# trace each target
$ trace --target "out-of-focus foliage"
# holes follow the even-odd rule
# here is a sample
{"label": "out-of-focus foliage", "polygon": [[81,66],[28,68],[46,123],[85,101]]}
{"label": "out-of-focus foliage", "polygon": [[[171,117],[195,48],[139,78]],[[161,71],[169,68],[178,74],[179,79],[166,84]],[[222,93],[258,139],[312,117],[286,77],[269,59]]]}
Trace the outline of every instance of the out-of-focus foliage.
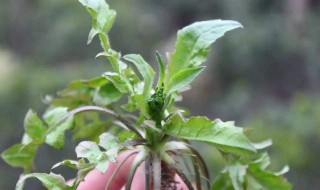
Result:
{"label": "out-of-focus foliage", "polygon": [[[272,137],[274,144],[272,151],[271,149],[272,159],[275,167],[281,167],[281,164],[286,163],[290,164],[290,169],[292,172],[287,176],[297,183],[297,189],[307,187],[311,189],[319,187],[319,183],[316,177],[320,175],[319,168],[315,164],[318,160],[320,156],[319,147],[320,149],[320,132],[319,128],[320,124],[320,96],[297,93],[290,101],[289,105],[285,105],[275,102],[271,102],[260,109],[256,113],[251,115],[245,123],[254,130],[250,136],[257,139],[262,139],[266,136]],[[312,184],[315,186],[307,186],[307,184]]]}
{"label": "out-of-focus foliage", "polygon": [[[155,63],[152,57],[156,48],[164,55],[163,49],[173,49],[174,37],[168,36],[175,33],[176,29],[198,20],[217,18],[238,20],[246,27],[235,35],[231,34],[222,42],[217,41],[218,50],[213,49],[205,74],[195,81],[194,88],[198,89],[184,95],[187,108],[192,108],[194,114],[208,115],[212,118],[220,117],[224,120],[242,120],[238,125],[251,127],[254,134],[262,134],[273,139],[273,147],[270,155],[278,165],[272,166],[277,170],[279,165],[288,164],[291,168],[288,178],[293,184],[295,189],[319,189],[319,166],[315,164],[320,147],[319,139],[320,65],[320,27],[318,23],[320,18],[320,2],[315,0],[255,1],[219,0],[182,0],[178,1],[134,0],[130,1],[110,0],[109,4],[119,12],[118,19],[111,33],[113,47],[117,50],[121,49],[123,54],[132,53],[141,53]],[[102,59],[91,59],[98,50],[98,43],[93,43],[92,48],[86,48],[87,32],[90,28],[89,16],[83,13],[81,6],[71,1],[57,0],[53,1],[33,0],[3,0],[0,7],[0,119],[1,123],[0,150],[7,148],[13,143],[18,141],[23,132],[23,118],[29,107],[40,112],[46,105],[39,103],[45,96],[66,86],[66,81],[78,78],[90,78],[104,71],[106,64],[94,64]],[[6,189],[12,189],[20,171],[11,169],[0,161],[0,186]],[[48,171],[49,166],[63,158],[58,156],[51,156],[47,163],[37,163],[44,166],[43,171]],[[48,148],[41,150],[46,153],[52,151]],[[208,158],[216,161],[220,158]],[[5,177],[2,171],[6,171]]]}

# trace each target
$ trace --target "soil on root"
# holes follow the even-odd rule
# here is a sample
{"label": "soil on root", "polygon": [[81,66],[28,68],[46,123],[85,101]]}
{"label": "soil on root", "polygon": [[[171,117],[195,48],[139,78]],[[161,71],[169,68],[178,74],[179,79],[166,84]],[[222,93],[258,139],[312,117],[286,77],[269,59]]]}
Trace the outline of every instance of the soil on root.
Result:
{"label": "soil on root", "polygon": [[183,189],[178,189],[178,186],[179,182],[175,181],[174,176],[175,178],[175,173],[173,169],[168,167],[167,163],[161,162],[161,190],[181,190]]}

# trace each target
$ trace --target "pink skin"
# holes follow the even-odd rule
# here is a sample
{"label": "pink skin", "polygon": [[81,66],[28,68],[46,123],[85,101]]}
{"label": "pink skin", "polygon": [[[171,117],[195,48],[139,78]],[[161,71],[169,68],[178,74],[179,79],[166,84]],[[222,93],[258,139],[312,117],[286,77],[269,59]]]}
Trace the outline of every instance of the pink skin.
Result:
{"label": "pink skin", "polygon": [[[110,163],[108,170],[102,175],[97,169],[91,172],[85,177],[85,181],[81,182],[77,189],[78,190],[92,190],[90,189],[99,190],[105,190],[108,181],[119,163],[127,157],[133,151],[127,151],[119,155],[117,163]],[[135,156],[131,156],[122,166],[118,171],[111,183],[109,190],[120,190],[124,189],[125,185],[130,169],[130,168]],[[145,181],[144,168],[143,163],[137,170],[132,183],[131,190],[145,190]],[[189,189],[186,186],[182,181],[180,177],[176,175],[175,178],[176,181],[179,182],[178,189],[187,190]]]}

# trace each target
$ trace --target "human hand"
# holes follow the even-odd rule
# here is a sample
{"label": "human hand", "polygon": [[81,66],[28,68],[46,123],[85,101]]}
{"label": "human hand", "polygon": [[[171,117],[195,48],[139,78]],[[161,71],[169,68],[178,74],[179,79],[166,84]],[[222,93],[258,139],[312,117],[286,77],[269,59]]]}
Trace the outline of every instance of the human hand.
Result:
{"label": "human hand", "polygon": [[[77,189],[78,190],[105,190],[107,184],[110,178],[117,167],[119,163],[121,163],[128,155],[132,153],[132,151],[127,151],[119,155],[116,163],[110,163],[108,170],[102,175],[98,170],[94,170],[85,177],[85,181],[81,182]],[[130,169],[135,156],[131,156],[131,157],[127,159],[120,169],[118,171],[114,178],[113,178],[109,187],[109,190],[120,190],[124,189]],[[143,163],[137,170],[132,181],[131,190],[145,190],[145,181],[144,168]],[[175,180],[177,183],[177,190],[189,190],[184,183],[178,175],[175,175]]]}

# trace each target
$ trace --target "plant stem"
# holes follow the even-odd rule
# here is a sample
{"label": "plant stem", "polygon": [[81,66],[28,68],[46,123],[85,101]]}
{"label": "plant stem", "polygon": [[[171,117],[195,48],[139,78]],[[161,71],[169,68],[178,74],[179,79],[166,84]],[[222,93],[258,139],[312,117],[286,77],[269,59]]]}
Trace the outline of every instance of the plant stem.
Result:
{"label": "plant stem", "polygon": [[156,153],[152,154],[152,164],[153,170],[152,168],[153,174],[153,190],[161,190],[161,161],[159,153]]}
{"label": "plant stem", "polygon": [[110,186],[113,179],[119,170],[128,159],[135,154],[139,153],[136,151],[131,153],[120,163],[119,164],[112,174],[109,180],[105,189],[106,190],[108,190]]}
{"label": "plant stem", "polygon": [[177,174],[178,174],[181,179],[185,184],[187,186],[189,190],[194,190],[194,189],[190,181],[186,176],[181,170],[177,164],[167,153],[164,153],[160,156],[162,156],[163,161],[165,161],[170,167],[174,169]]}
{"label": "plant stem", "polygon": [[146,190],[150,190],[150,170],[151,160],[150,156],[146,158],[145,163],[145,188]]}
{"label": "plant stem", "polygon": [[131,188],[131,186],[133,179],[135,173],[140,164],[144,161],[149,154],[146,150],[141,150],[135,158],[131,166],[131,167],[127,180],[125,188],[125,190],[130,190]]}
{"label": "plant stem", "polygon": [[118,114],[116,113],[112,110],[105,108],[97,106],[84,106],[75,109],[71,111],[63,117],[56,123],[54,124],[58,124],[65,119],[76,114],[77,114],[81,112],[90,111],[98,111],[106,113],[112,116],[117,119],[124,124],[127,128],[135,133],[141,138],[142,138],[142,136],[137,129],[133,126],[127,121]]}

